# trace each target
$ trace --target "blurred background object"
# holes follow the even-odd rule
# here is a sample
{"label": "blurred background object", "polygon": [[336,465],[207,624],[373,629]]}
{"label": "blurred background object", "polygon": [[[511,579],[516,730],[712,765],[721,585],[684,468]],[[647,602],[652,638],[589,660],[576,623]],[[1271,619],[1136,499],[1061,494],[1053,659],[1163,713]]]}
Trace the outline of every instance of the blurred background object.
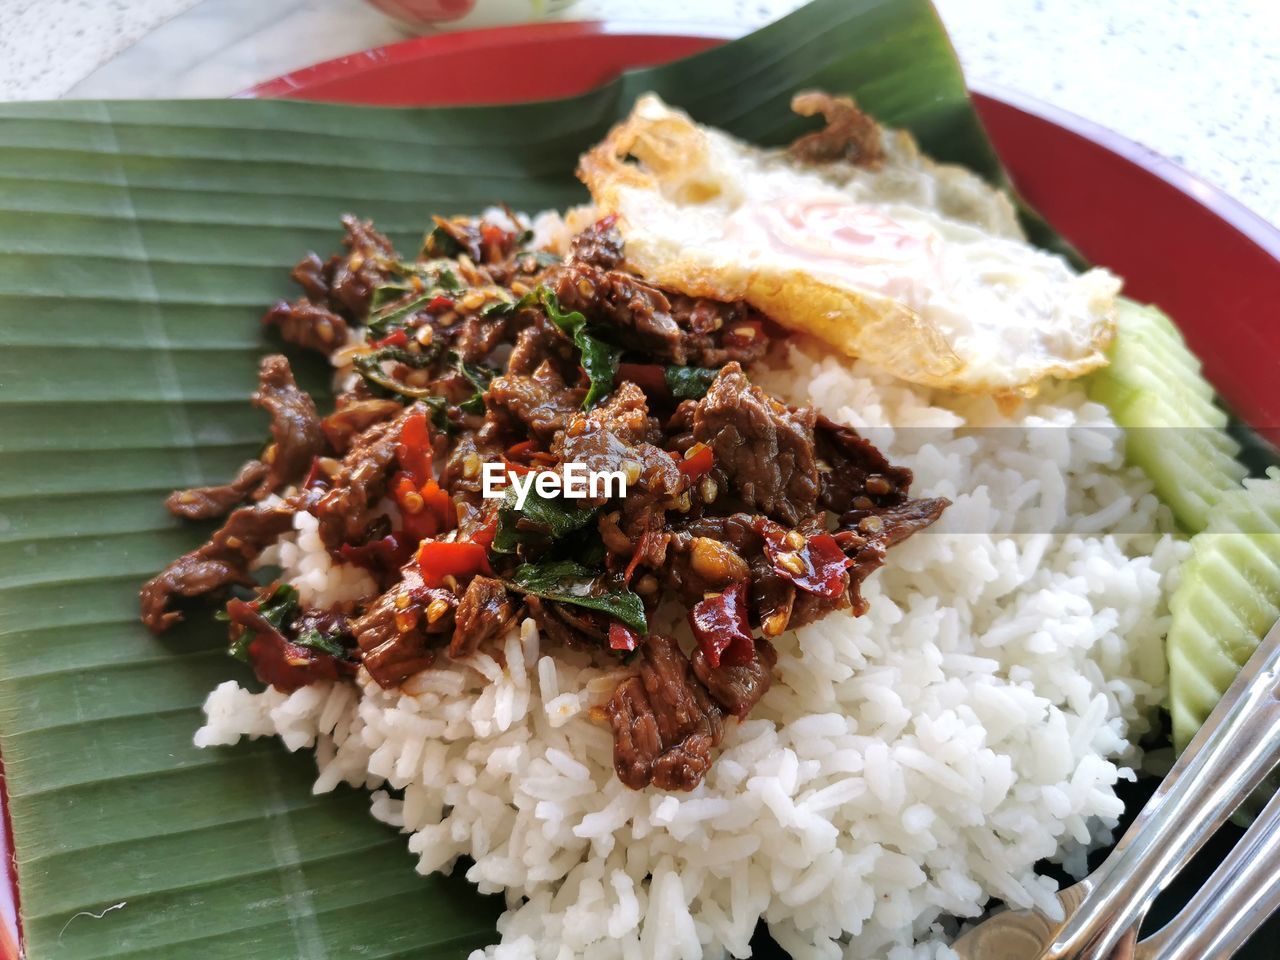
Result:
{"label": "blurred background object", "polygon": [[427,29],[469,29],[541,21],[564,12],[576,4],[577,0],[365,0],[369,4],[385,13],[410,30]]}
{"label": "blurred background object", "polygon": [[[1092,0],[934,0],[971,80],[1019,90],[1123,133],[1228,192],[1273,222],[1280,223],[1280,9],[1276,0],[1221,0],[1210,8],[1194,0],[1160,0],[1142,4]],[[466,16],[607,20],[619,29],[730,34],[747,32],[800,6],[803,0],[413,0],[141,0],[90,3],[83,0],[0,0],[0,99],[223,97],[315,62],[406,39],[405,11],[473,7]],[[400,21],[376,9],[374,4],[402,9]],[[466,28],[478,21],[456,19],[439,28]]]}

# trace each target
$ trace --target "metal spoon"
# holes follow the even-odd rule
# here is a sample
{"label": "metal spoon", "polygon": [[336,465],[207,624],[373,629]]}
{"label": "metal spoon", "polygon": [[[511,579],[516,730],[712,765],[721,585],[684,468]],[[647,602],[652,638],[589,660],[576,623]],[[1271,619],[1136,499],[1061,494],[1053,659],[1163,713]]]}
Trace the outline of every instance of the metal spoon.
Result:
{"label": "metal spoon", "polygon": [[963,960],[1108,960],[1126,933],[1137,928],[1152,902],[1201,846],[1260,783],[1280,759],[1280,621],[1271,629],[1179,760],[1102,865],[1088,877],[1059,894],[1065,919],[1055,920],[1038,910],[1007,911],[994,915],[964,934],[951,946]]}
{"label": "metal spoon", "polygon": [[1172,921],[1155,934],[1139,943],[1134,953],[1134,960],[1226,960],[1237,952],[1262,923],[1280,908],[1280,795],[1275,793],[1262,812],[1205,884]]}

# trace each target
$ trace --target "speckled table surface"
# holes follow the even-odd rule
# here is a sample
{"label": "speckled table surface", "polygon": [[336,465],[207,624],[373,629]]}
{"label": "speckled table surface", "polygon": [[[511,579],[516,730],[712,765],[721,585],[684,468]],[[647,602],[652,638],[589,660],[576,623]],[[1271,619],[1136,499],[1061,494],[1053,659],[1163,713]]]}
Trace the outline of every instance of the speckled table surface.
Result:
{"label": "speckled table surface", "polygon": [[[1143,0],[935,0],[971,81],[1012,87],[1101,123],[1161,153],[1230,194],[1270,221],[1280,224],[1280,4],[1273,0]],[[399,28],[357,0],[0,0],[0,98],[223,96],[312,62],[404,38]],[[647,22],[701,22],[751,29],[800,5],[794,0],[581,0],[566,16]]]}

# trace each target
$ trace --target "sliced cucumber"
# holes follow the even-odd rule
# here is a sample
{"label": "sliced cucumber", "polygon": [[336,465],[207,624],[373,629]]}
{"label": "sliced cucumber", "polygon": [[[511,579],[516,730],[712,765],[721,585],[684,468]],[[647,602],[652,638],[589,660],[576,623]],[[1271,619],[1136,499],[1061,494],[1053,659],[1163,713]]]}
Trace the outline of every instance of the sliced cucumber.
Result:
{"label": "sliced cucumber", "polygon": [[1130,461],[1140,466],[1151,479],[1160,498],[1171,507],[1180,524],[1192,533],[1204,528],[1210,508],[1227,493],[1237,489],[1247,470],[1236,460],[1240,447],[1226,432],[1227,414],[1215,404],[1213,387],[1203,378],[1199,361],[1187,347],[1173,322],[1157,309],[1121,299],[1118,306],[1116,338],[1111,351],[1110,365],[1094,375],[1089,388],[1092,398],[1107,406],[1116,422],[1126,429],[1126,450]]}
{"label": "sliced cucumber", "polygon": [[1172,621],[1167,643],[1170,672],[1170,710],[1176,749],[1181,750],[1199,728],[1271,625],[1280,617],[1280,472],[1273,471],[1269,478],[1245,480],[1243,487],[1222,497],[1208,512],[1208,527],[1192,538],[1193,555],[1181,568],[1181,581],[1171,598]]}

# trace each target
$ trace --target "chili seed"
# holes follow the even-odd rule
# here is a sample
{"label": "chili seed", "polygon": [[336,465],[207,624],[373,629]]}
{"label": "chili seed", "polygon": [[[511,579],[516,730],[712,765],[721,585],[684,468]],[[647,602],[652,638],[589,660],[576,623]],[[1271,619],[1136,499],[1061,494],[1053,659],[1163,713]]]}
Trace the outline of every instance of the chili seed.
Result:
{"label": "chili seed", "polygon": [[779,610],[762,621],[762,632],[767,636],[772,637],[777,636],[785,630],[789,621],[789,613],[784,610]]}
{"label": "chili seed", "polygon": [[481,462],[479,456],[473,452],[468,454],[463,458],[462,467],[462,471],[464,479],[472,480],[478,477],[481,471]]}
{"label": "chili seed", "polygon": [[406,593],[401,593],[396,596],[394,603],[397,609],[405,609],[411,604],[411,597]]}
{"label": "chili seed", "polygon": [[718,485],[710,476],[706,476],[701,481],[699,485],[699,490],[701,497],[704,502],[709,504],[714,502],[718,495]]}
{"label": "chili seed", "polygon": [[439,620],[447,613],[450,608],[450,604],[442,598],[436,598],[426,607],[426,614],[428,622],[433,624]]}
{"label": "chili seed", "polygon": [[806,572],[805,563],[794,553],[783,553],[778,555],[776,562],[787,571],[796,576],[801,576]]}
{"label": "chili seed", "polygon": [[864,518],[858,522],[858,529],[862,532],[868,534],[875,534],[881,532],[884,526],[882,519],[878,516],[872,515]]}
{"label": "chili seed", "polygon": [[785,537],[784,541],[789,549],[794,550],[800,550],[805,546],[807,541],[804,536],[795,530],[789,530]]}
{"label": "chili seed", "polygon": [[484,293],[478,291],[474,291],[464,296],[460,302],[461,307],[465,310],[469,311],[473,311],[479,308],[485,303],[486,297]]}
{"label": "chili seed", "polygon": [[891,483],[884,477],[880,475],[872,475],[867,478],[865,485],[867,491],[873,495],[882,496],[891,492],[893,488]]}
{"label": "chili seed", "polygon": [[417,624],[417,611],[413,610],[407,610],[395,614],[395,621],[396,627],[399,633],[407,633],[414,629]]}

